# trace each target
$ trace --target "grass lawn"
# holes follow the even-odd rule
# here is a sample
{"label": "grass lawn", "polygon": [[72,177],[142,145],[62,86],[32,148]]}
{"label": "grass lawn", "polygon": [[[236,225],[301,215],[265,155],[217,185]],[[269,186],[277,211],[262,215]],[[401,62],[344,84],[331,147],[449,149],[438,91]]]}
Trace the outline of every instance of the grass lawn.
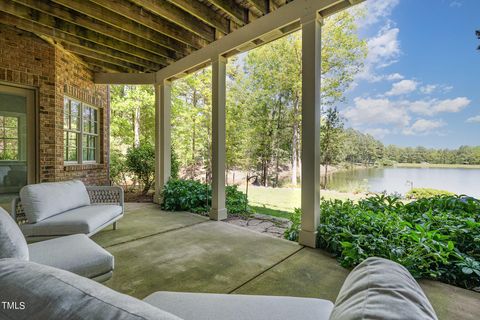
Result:
{"label": "grass lawn", "polygon": [[[275,188],[263,187],[249,186],[248,199],[250,205],[255,213],[258,213],[280,217],[288,218],[290,213],[293,212],[294,208],[300,208],[301,204],[301,192],[300,188]],[[331,190],[321,190],[321,197],[328,199],[339,199],[343,200],[348,199],[357,200],[366,196],[364,194],[344,193]],[[243,186],[240,190],[245,191]]]}

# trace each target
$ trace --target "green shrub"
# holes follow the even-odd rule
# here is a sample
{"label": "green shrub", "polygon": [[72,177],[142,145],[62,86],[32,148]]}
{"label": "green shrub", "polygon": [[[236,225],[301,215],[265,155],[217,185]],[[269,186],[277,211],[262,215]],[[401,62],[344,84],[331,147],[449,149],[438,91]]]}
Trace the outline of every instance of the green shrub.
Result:
{"label": "green shrub", "polygon": [[130,148],[127,152],[126,160],[126,164],[130,172],[131,172],[135,175],[137,179],[141,181],[143,185],[143,189],[142,194],[147,194],[154,182],[155,164],[155,150],[153,146],[148,143],[144,143],[137,147]]}
{"label": "green shrub", "polygon": [[118,151],[113,150],[110,154],[110,162],[109,169],[110,179],[113,184],[126,186],[126,176],[128,169],[126,164],[126,160],[122,153]]}
{"label": "green shrub", "polygon": [[414,188],[405,194],[408,199],[417,199],[428,198],[436,196],[445,195],[451,196],[455,194],[454,193],[444,190],[435,189],[427,188]]}
{"label": "green shrub", "polygon": [[[210,210],[212,198],[212,191],[210,185],[209,185],[193,180],[170,179],[164,187],[162,194],[163,203],[162,204],[162,209],[172,211],[187,211],[197,213],[205,213]],[[242,214],[248,212],[248,203],[245,195],[243,192],[239,191],[237,186],[226,186],[226,206],[229,214]]]}
{"label": "green shrub", "polygon": [[435,279],[467,288],[474,288],[480,286],[480,202],[472,198],[455,196],[440,196],[422,199],[405,204],[396,197],[388,196],[376,196],[362,200],[357,203],[350,201],[330,200],[321,202],[321,220],[319,228],[319,246],[333,253],[344,267],[353,267],[368,257],[373,256],[388,258],[405,266],[415,277]]}
{"label": "green shrub", "polygon": [[298,241],[299,233],[301,225],[301,217],[302,213],[301,209],[297,208],[295,208],[289,219],[290,219],[291,223],[290,227],[284,232],[284,238],[291,241]]}

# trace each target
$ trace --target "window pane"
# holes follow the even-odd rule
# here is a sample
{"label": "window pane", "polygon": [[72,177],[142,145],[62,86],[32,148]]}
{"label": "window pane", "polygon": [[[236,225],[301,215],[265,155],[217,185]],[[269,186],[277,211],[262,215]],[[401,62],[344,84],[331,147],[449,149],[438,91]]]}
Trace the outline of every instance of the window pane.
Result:
{"label": "window pane", "polygon": [[71,104],[71,130],[79,130],[80,107],[80,102],[74,101],[72,99]]}
{"label": "window pane", "polygon": [[77,156],[77,152],[76,148],[68,148],[68,161],[78,161]]}

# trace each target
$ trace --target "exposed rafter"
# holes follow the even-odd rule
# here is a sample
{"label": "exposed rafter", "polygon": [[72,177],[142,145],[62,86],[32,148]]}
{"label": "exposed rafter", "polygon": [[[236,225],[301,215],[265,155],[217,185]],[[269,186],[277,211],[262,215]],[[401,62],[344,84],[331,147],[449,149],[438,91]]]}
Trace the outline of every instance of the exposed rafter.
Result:
{"label": "exposed rafter", "polygon": [[217,31],[227,34],[230,32],[230,24],[229,20],[222,16],[218,14],[213,10],[209,7],[203,3],[197,1],[187,0],[167,0],[173,4],[197,18],[203,21],[209,25],[217,29]]}
{"label": "exposed rafter", "polygon": [[98,21],[103,22],[109,25],[146,39],[153,42],[170,49],[177,51],[180,56],[188,55],[193,49],[184,43],[168,37],[133,20],[127,19],[121,15],[96,4],[82,0],[51,0],[51,1],[84,14]]}
{"label": "exposed rafter", "polygon": [[230,16],[234,21],[240,25],[244,25],[248,23],[248,9],[243,8],[234,1],[226,0],[208,0],[209,2]]}
{"label": "exposed rafter", "polygon": [[271,11],[270,4],[270,0],[248,0],[249,4],[250,3],[258,10],[264,15],[270,12]]}
{"label": "exposed rafter", "polygon": [[191,32],[201,37],[209,42],[215,41],[215,30],[210,26],[206,24],[201,20],[191,15],[174,5],[165,0],[130,0],[133,2],[151,12],[166,19]]}
{"label": "exposed rafter", "polygon": [[199,37],[191,32],[181,28],[177,25],[148,11],[141,7],[127,0],[89,0],[92,2],[102,6],[113,12],[120,14],[126,18],[133,20],[167,36],[189,45],[197,49],[202,47],[209,43],[209,42]]}
{"label": "exposed rafter", "polygon": [[171,59],[175,59],[179,57],[174,50],[166,48],[155,43],[150,42],[144,38],[131,34],[123,30],[109,25],[101,21],[97,21],[85,15],[48,1],[26,0],[12,0],[16,2],[65,21],[79,26],[87,28],[90,30],[137,47],[165,57]]}
{"label": "exposed rafter", "polygon": [[37,23],[19,18],[3,12],[0,12],[0,20],[4,24],[26,31],[53,39],[59,42],[63,41],[67,43],[88,48],[100,53],[129,62],[140,65],[149,69],[158,70],[168,64],[165,58],[159,57],[151,57],[156,59],[153,60],[142,58],[92,42],[84,39],[78,38],[67,33],[50,28]]}
{"label": "exposed rafter", "polygon": [[26,19],[44,26],[52,28],[56,31],[61,31],[74,36],[114,49],[137,56],[144,59],[152,61],[165,61],[165,58],[158,55],[137,47],[129,45],[123,42],[103,35],[89,29],[72,24],[22,5],[6,0],[2,0],[0,3],[0,10],[6,12],[19,18]]}

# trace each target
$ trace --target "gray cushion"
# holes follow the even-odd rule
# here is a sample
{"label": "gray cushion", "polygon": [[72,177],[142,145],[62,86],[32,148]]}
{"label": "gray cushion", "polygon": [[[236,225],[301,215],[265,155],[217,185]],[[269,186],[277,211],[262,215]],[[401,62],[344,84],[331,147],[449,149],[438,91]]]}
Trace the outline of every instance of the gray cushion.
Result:
{"label": "gray cushion", "polygon": [[25,236],[54,236],[76,234],[78,233],[89,234],[115,218],[122,214],[122,207],[117,205],[91,205],[70,210],[33,224],[24,224],[20,226],[22,231]]}
{"label": "gray cushion", "polygon": [[7,310],[0,307],[0,319],[14,319],[19,320],[42,319],[57,320],[73,319],[77,320],[84,319],[112,319],[121,320],[132,319],[179,320],[179,318],[132,297],[121,294],[91,280],[69,272],[47,266],[25,261],[13,259],[1,259],[0,264],[0,282],[2,286],[0,297],[0,301],[9,301],[24,302],[26,307],[24,310]]}
{"label": "gray cushion", "polygon": [[342,287],[336,301],[334,309],[332,313],[331,320],[375,319],[404,320],[402,319],[419,320],[437,319],[436,315],[429,301],[418,284],[408,271],[402,266],[392,261],[380,258],[373,257],[367,259],[360,264],[349,274]]}
{"label": "gray cushion", "polygon": [[114,257],[104,249],[98,245],[85,235],[81,234],[77,234],[35,243],[28,245],[30,253],[30,261],[47,265],[72,272],[85,277],[92,278],[108,273],[114,269]]}
{"label": "gray cushion", "polygon": [[20,190],[20,195],[25,214],[29,223],[35,223],[43,220],[47,218],[66,211],[83,206],[90,205],[90,199],[87,191],[84,185],[81,181],[75,180],[71,181],[46,183],[27,185]]}
{"label": "gray cushion", "polygon": [[4,209],[0,207],[0,258],[15,258],[25,260],[29,260],[29,253],[26,241],[23,235],[15,221],[12,218]]}
{"label": "gray cushion", "polygon": [[290,320],[294,319],[311,320],[328,320],[333,306],[332,302],[326,300],[307,298],[302,298],[271,296],[239,295],[195,293],[163,292],[157,292],[144,299],[144,301],[186,320],[209,320],[213,319],[232,320],[261,320],[265,319],[274,320]]}

